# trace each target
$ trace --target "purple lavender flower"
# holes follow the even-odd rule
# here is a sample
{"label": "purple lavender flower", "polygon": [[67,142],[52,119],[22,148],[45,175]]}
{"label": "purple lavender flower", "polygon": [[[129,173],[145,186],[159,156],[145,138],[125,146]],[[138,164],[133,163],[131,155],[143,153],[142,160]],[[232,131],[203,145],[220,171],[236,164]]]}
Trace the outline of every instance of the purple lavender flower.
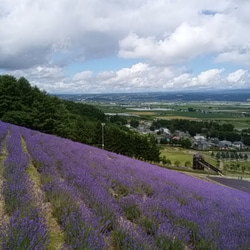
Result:
{"label": "purple lavender flower", "polygon": [[7,143],[8,155],[3,165],[3,175],[4,179],[3,184],[3,191],[5,211],[10,217],[10,221],[4,221],[0,230],[0,246],[4,249],[46,249],[49,242],[49,232],[42,211],[38,209],[32,193],[33,188],[33,184],[26,171],[29,165],[29,158],[27,154],[23,152],[19,128],[15,126],[10,126],[10,135],[7,139]]}
{"label": "purple lavender flower", "polygon": [[2,238],[2,249],[42,249],[47,249],[49,242],[49,236],[48,232],[47,227],[44,220],[37,215],[38,213],[37,211],[33,211],[33,213],[29,213],[25,215],[19,211],[16,211],[11,218],[9,223],[6,223],[4,229],[1,233],[0,237]]}
{"label": "purple lavender flower", "polygon": [[[20,134],[25,139],[30,156],[40,176],[43,191],[47,202],[51,204],[53,214],[65,232],[65,248],[70,249],[106,249],[110,245],[119,249],[182,249],[187,246],[191,249],[248,249],[250,245],[250,196],[246,193],[203,181],[186,175],[158,167],[144,162],[64,139],[23,128],[19,128],[13,135],[20,139]],[[20,162],[20,165],[10,167],[8,172],[6,167],[5,175],[13,187],[9,187],[10,193],[14,195],[15,185],[13,173],[24,174],[27,168],[25,164],[25,156],[13,146],[9,145],[9,150],[17,152],[18,158],[13,157],[10,162]],[[29,191],[23,190],[19,196],[29,200]],[[18,209],[24,205],[18,205],[14,210]],[[9,125],[12,132],[14,126]],[[16,170],[20,167],[24,172]]]}

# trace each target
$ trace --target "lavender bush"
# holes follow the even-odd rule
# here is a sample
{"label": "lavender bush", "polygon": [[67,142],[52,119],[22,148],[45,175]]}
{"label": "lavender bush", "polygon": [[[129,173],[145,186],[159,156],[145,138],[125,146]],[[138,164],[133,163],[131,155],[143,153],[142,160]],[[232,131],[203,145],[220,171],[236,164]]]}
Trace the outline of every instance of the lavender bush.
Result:
{"label": "lavender bush", "polygon": [[38,249],[47,249],[48,244],[49,242],[48,231],[46,227],[46,224],[43,218],[39,215],[39,211],[30,211],[26,214],[22,213],[18,210],[12,215],[9,223],[5,223],[1,231],[0,237],[2,238],[2,249],[24,249],[22,250],[31,249],[29,250]]}
{"label": "lavender bush", "polygon": [[33,185],[26,171],[29,165],[29,156],[23,152],[21,142],[20,134],[18,127],[10,126],[10,135],[7,139],[7,143],[8,155],[3,165],[3,192],[5,211],[10,216],[10,221],[4,221],[0,232],[0,246],[4,249],[46,249],[49,242],[49,236],[47,227],[44,219],[42,215],[42,211],[38,209],[39,205],[36,203],[32,193]]}
{"label": "lavender bush", "polygon": [[[25,139],[31,159],[39,174],[46,202],[51,203],[53,215],[65,232],[65,249],[106,249],[110,248],[119,249],[183,249],[187,248],[192,249],[250,249],[250,197],[247,193],[199,180],[190,176],[165,169],[140,161],[50,135],[44,134],[20,127],[15,137],[19,134]],[[30,193],[23,191],[24,197]],[[26,168],[20,164],[17,168]]]}
{"label": "lavender bush", "polygon": [[0,153],[2,152],[4,144],[4,140],[8,132],[8,126],[7,124],[0,121]]}

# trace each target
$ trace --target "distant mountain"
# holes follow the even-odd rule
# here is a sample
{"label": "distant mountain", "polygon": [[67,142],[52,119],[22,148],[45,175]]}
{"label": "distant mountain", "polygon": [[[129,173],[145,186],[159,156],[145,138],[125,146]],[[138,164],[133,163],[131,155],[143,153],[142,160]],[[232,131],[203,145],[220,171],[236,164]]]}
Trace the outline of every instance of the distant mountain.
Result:
{"label": "distant mountain", "polygon": [[79,100],[87,102],[139,102],[150,102],[173,101],[208,101],[239,102],[245,102],[250,101],[250,89],[237,89],[233,90],[216,90],[194,91],[189,91],[177,92],[173,91],[167,92],[162,92],[140,93],[129,93],[95,94],[68,94],[70,95],[65,94],[57,95],[59,97],[63,99],[72,100]]}
{"label": "distant mountain", "polygon": [[155,249],[226,249],[230,250],[241,249],[249,249],[250,243],[250,232],[249,228],[250,214],[250,197],[247,193],[197,179],[187,175],[166,169],[137,160],[51,135],[1,122],[0,123],[0,163],[2,167],[0,173],[0,196],[1,219],[0,228],[0,249],[7,249],[40,249]]}

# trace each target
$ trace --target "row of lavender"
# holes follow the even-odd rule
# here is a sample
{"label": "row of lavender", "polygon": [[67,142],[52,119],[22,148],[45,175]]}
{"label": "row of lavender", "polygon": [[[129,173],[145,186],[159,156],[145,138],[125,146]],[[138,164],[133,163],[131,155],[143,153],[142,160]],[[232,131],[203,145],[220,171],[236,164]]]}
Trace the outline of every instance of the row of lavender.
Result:
{"label": "row of lavender", "polygon": [[213,184],[204,182],[188,176],[105,151],[56,137],[42,134],[24,129],[23,134],[35,164],[41,174],[47,199],[53,204],[54,213],[66,232],[68,246],[75,248],[88,247],[92,249],[103,249],[108,247],[108,242],[119,249],[125,248],[142,249],[172,249],[188,247],[199,249],[242,249],[250,247],[250,198],[249,194]]}
{"label": "row of lavender", "polygon": [[[43,202],[51,202],[53,215],[65,232],[65,249],[107,249],[111,245],[116,249],[182,249],[186,247],[198,249],[247,249],[250,245],[250,196],[246,193],[204,182],[182,174],[174,172],[122,156],[60,138],[30,130],[9,125],[13,139],[18,138],[13,144],[9,140],[8,145],[20,145],[20,134],[24,137],[32,160],[39,173],[44,195]],[[46,221],[41,220],[43,212],[39,211],[34,214],[34,218],[40,218],[38,222],[45,232],[43,236],[44,248],[47,247],[49,233],[46,229]],[[26,174],[27,164],[20,164],[23,160],[19,160],[14,172],[19,168],[27,187],[32,191],[32,185]],[[29,202],[35,197],[28,191],[22,191],[23,203],[37,204],[37,202]],[[26,158],[24,153],[17,149],[10,150],[20,157]],[[14,215],[23,205],[19,205],[10,214]],[[6,125],[0,122],[0,135]],[[11,229],[2,231],[7,235],[11,235]],[[14,185],[19,180],[14,180],[12,175],[10,182]],[[26,209],[22,211],[36,210],[33,205],[31,209]],[[21,232],[26,231],[19,227],[17,231]]]}
{"label": "row of lavender", "polygon": [[0,153],[2,153],[4,145],[4,140],[8,132],[8,125],[6,123],[2,123],[0,120]]}
{"label": "row of lavender", "polygon": [[[19,128],[15,126],[8,126],[4,123],[0,123],[0,134],[6,137],[2,137],[1,144],[3,144],[6,139],[7,151],[8,155],[1,166],[1,170],[3,181],[3,187],[2,194],[4,198],[4,208],[5,212],[8,216],[2,217],[3,222],[2,222],[0,230],[0,245],[1,249],[46,249],[49,242],[49,233],[43,214],[40,208],[39,200],[32,192],[33,188],[33,184],[26,171],[29,166],[29,158],[27,154],[23,153]],[[9,132],[7,137],[7,131]]]}
{"label": "row of lavender", "polygon": [[[52,206],[52,212],[65,233],[65,249],[105,249],[105,243],[104,238],[98,229],[100,228],[100,222],[98,217],[97,219],[85,203],[76,187],[64,177],[68,174],[63,168],[69,162],[74,159],[67,159],[67,163],[63,163],[64,159],[60,153],[60,143],[64,144],[67,140],[60,139],[49,135],[44,135],[37,132],[31,131],[24,129],[23,133],[29,152],[33,159],[33,163],[40,175],[41,182],[43,186],[43,191],[45,195],[46,202],[50,202]],[[55,144],[53,143],[59,139],[59,144]],[[72,168],[73,170],[75,166],[69,165],[67,166]]]}

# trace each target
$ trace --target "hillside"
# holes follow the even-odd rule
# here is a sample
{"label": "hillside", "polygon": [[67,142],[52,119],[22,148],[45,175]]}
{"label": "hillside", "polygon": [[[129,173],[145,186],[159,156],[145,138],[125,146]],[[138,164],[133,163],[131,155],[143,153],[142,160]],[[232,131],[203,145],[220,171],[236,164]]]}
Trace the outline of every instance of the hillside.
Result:
{"label": "hillside", "polygon": [[0,211],[3,216],[0,225],[0,249],[136,249],[250,249],[250,196],[246,193],[193,178],[189,176],[120,155],[51,135],[45,134],[22,127],[0,122],[0,191]]}
{"label": "hillside", "polygon": [[70,101],[62,100],[57,97],[48,94],[31,85],[24,77],[17,79],[15,77],[7,75],[0,75],[0,120],[6,122],[47,133],[70,139],[79,142],[98,147],[102,147],[102,123],[105,123],[104,133],[105,141],[105,149],[114,152],[147,161],[155,162],[159,161],[159,157],[160,153],[153,136],[144,136],[131,131],[115,122],[113,123],[105,117],[103,112],[91,105]]}

